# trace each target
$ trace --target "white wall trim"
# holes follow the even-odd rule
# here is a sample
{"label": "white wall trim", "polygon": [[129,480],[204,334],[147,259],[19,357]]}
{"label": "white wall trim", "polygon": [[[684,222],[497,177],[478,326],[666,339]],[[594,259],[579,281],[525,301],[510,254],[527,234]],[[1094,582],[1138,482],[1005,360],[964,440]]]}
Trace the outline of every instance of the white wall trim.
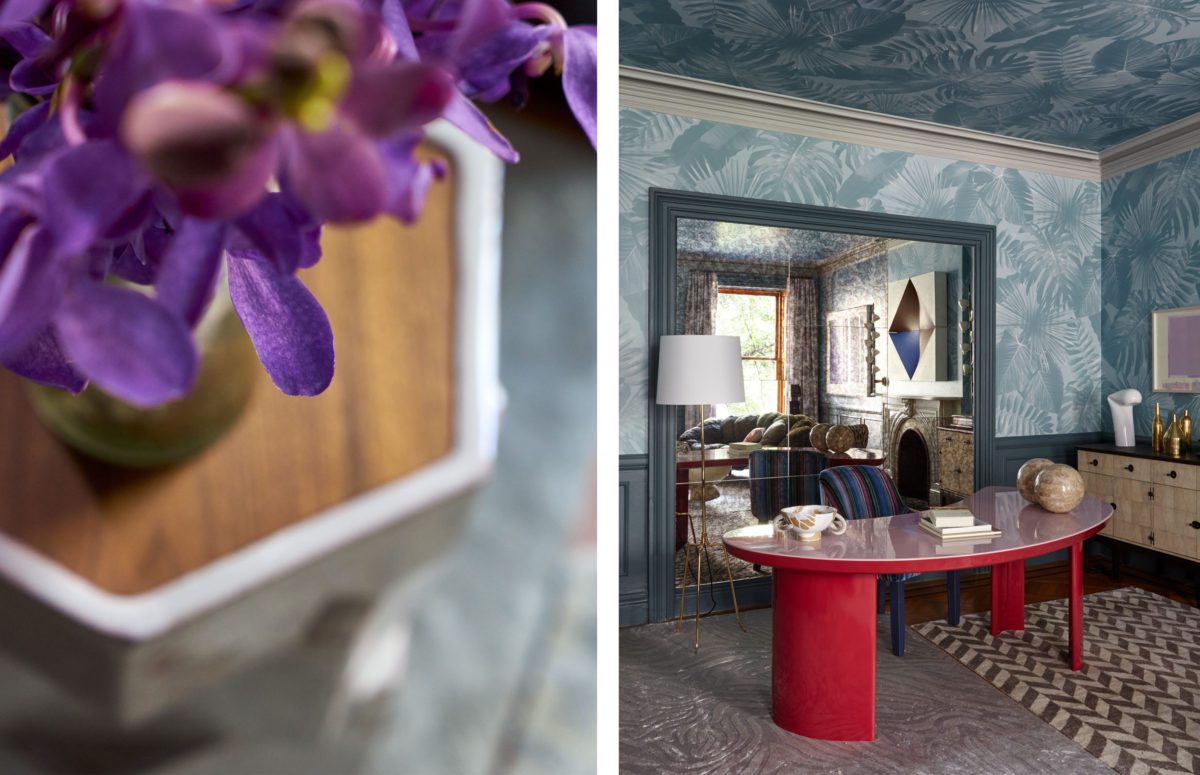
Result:
{"label": "white wall trim", "polygon": [[662,112],[702,119],[945,158],[975,162],[1093,181],[1101,180],[1100,153],[1083,150],[832,105],[808,100],[622,65],[619,80],[620,106]]}
{"label": "white wall trim", "polygon": [[1160,161],[1190,150],[1200,147],[1200,113],[1179,120],[1099,152],[1102,178],[1107,178]]}

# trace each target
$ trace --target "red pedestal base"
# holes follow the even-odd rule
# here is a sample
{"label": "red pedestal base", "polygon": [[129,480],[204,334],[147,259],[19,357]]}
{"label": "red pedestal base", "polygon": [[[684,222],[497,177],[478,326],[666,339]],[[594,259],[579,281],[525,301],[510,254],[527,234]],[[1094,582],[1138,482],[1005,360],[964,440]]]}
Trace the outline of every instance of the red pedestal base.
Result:
{"label": "red pedestal base", "polygon": [[774,722],[784,729],[810,738],[849,741],[873,740],[875,736],[875,575],[795,571],[774,569],[772,700]]}
{"label": "red pedestal base", "polygon": [[1024,630],[1024,560],[1010,562],[993,565],[991,573],[992,595],[991,622],[991,634],[995,636],[1009,630]]}

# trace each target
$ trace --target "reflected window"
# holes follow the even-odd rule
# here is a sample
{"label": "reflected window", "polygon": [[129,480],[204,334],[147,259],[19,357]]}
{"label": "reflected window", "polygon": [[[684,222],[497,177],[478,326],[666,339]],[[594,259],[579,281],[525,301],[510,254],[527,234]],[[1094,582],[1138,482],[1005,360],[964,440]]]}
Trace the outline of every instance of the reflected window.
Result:
{"label": "reflected window", "polygon": [[737,335],[741,340],[746,400],[742,403],[717,406],[715,417],[785,411],[785,401],[783,327],[786,291],[781,289],[753,289],[720,287],[718,291],[715,333],[719,335]]}

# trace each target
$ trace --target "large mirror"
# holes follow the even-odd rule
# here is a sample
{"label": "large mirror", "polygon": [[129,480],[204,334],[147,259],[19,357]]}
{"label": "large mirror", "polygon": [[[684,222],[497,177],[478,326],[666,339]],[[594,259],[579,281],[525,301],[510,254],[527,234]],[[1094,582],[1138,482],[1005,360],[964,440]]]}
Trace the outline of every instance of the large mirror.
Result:
{"label": "large mirror", "polygon": [[[917,510],[954,501],[974,490],[973,415],[972,256],[960,245],[760,225],[717,219],[679,218],[675,223],[674,334],[739,336],[744,401],[675,407],[675,571],[676,588],[695,583],[697,555],[704,581],[726,582],[719,536],[735,527],[769,522],[785,507],[820,502],[820,471],[838,465],[880,465],[892,478],[905,502]],[[761,578],[771,572],[729,557],[731,579]],[[703,380],[715,363],[684,363],[692,379]],[[711,545],[707,551],[688,550],[706,531]]]}

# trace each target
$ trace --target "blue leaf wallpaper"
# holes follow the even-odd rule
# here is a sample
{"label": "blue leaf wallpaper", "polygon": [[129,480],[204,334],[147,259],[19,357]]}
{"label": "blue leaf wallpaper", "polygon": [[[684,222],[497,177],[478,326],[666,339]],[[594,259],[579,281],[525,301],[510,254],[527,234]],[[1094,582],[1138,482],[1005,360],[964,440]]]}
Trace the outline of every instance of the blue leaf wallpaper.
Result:
{"label": "blue leaf wallpaper", "polygon": [[[1151,314],[1152,310],[1200,305],[1200,148],[1106,180],[1103,184],[1103,243],[1102,384],[1100,401],[1115,390],[1132,387],[1143,393],[1143,404],[1134,410],[1136,433],[1149,436],[1155,401],[1160,401],[1168,423],[1170,412],[1188,408],[1193,417],[1200,416],[1200,395],[1151,392]],[[1103,429],[1111,431],[1112,425],[1107,403],[1103,402]]]}
{"label": "blue leaf wallpaper", "polygon": [[620,112],[620,450],[623,454],[647,452],[648,345],[645,332],[648,315],[648,190],[651,186],[997,225],[997,370],[998,376],[997,435],[1012,436],[1095,431],[1100,429],[1100,184],[944,159],[624,108]]}
{"label": "blue leaf wallpaper", "polygon": [[620,0],[620,59],[622,64],[872,111],[1080,148],[1100,150],[1200,111],[1200,4],[1194,0]]}

